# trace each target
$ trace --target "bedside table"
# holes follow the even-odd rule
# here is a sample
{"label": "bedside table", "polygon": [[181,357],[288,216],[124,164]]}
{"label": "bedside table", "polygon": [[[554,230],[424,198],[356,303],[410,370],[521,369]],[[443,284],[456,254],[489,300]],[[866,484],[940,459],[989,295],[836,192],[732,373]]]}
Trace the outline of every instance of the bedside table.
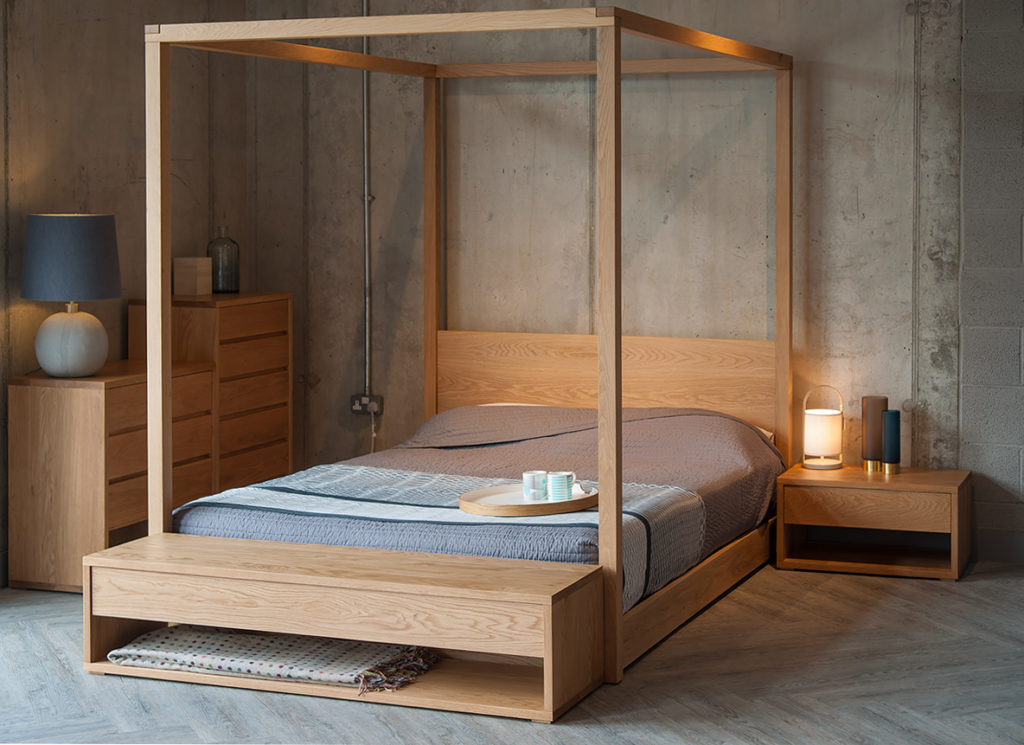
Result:
{"label": "bedside table", "polygon": [[896,475],[870,474],[853,465],[830,471],[805,469],[798,464],[778,478],[777,568],[949,579],[958,579],[970,555],[970,516],[971,482],[969,471],[909,468]]}
{"label": "bedside table", "polygon": [[[95,376],[83,378],[52,378],[41,373],[9,378],[9,584],[13,587],[81,592],[83,556],[146,534],[147,510],[147,442],[145,362],[128,360],[108,363]],[[172,368],[173,504],[177,506],[191,499],[212,493],[213,479],[212,438],[213,376],[212,363],[175,363]]]}

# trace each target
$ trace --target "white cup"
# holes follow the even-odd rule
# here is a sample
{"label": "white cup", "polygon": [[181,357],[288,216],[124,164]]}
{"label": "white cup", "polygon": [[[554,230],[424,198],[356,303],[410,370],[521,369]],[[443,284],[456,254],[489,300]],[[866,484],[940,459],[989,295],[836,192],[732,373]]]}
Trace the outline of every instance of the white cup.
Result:
{"label": "white cup", "polygon": [[534,489],[530,488],[524,495],[525,502],[540,502],[547,501],[547,494],[546,489]]}
{"label": "white cup", "polygon": [[563,501],[571,499],[573,486],[578,483],[575,472],[566,471],[561,472],[549,472],[547,480],[547,489],[548,499],[554,501]]}
{"label": "white cup", "polygon": [[531,471],[523,472],[523,492],[524,500],[533,502],[538,501],[545,501],[547,498],[547,492],[546,488],[547,480],[547,472],[542,470]]}

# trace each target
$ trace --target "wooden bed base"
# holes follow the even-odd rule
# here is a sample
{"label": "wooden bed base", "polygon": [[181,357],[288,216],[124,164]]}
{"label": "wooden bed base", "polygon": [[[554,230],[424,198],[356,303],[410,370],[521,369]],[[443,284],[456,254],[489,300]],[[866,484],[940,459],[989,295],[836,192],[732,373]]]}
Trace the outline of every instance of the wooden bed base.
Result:
{"label": "wooden bed base", "polygon": [[[622,613],[622,405],[717,408],[772,430],[787,461],[791,450],[791,388],[792,58],[767,50],[615,8],[568,9],[282,20],[154,26],[146,28],[147,235],[148,537],[84,558],[85,665],[89,671],[345,698],[551,721],[602,682],[619,682],[623,668],[768,559],[768,526],[761,526],[729,544],[627,613]],[[598,412],[599,566],[589,566],[458,556],[442,556],[170,534],[171,438],[169,51],[174,46],[422,77],[424,85],[424,416],[455,405],[509,400],[596,408]],[[621,75],[753,71],[768,71],[776,89],[776,269],[775,338],[771,341],[624,338],[621,333]],[[442,329],[443,80],[450,77],[596,75],[596,198],[597,332],[594,336],[471,333]],[[183,622],[440,647],[448,657],[413,685],[397,692],[357,695],[352,689],[116,666],[104,661],[106,653],[148,629]],[[286,40],[409,34],[589,29],[597,36],[595,61],[437,65],[320,48]],[[700,51],[705,57],[656,60],[622,60],[620,38],[624,32]]]}

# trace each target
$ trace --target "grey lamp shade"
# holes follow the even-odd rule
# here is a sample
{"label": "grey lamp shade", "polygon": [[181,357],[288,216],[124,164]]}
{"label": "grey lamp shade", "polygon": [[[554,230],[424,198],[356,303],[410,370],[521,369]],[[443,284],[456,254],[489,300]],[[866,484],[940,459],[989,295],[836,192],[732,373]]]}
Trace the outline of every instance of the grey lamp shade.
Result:
{"label": "grey lamp shade", "polygon": [[62,302],[110,299],[121,297],[121,287],[114,215],[108,214],[32,214],[27,217],[23,262],[21,295],[24,299]]}

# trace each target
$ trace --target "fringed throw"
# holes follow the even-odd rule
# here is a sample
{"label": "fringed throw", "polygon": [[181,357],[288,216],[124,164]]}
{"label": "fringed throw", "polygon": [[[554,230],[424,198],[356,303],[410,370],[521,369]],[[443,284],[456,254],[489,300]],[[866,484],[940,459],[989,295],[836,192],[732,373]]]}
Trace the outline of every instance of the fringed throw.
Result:
{"label": "fringed throw", "polygon": [[412,682],[438,660],[437,652],[424,648],[309,636],[255,632],[187,625],[176,625],[155,630],[108,654],[108,660],[117,664],[150,668],[329,684],[359,688],[360,692],[397,689]]}

